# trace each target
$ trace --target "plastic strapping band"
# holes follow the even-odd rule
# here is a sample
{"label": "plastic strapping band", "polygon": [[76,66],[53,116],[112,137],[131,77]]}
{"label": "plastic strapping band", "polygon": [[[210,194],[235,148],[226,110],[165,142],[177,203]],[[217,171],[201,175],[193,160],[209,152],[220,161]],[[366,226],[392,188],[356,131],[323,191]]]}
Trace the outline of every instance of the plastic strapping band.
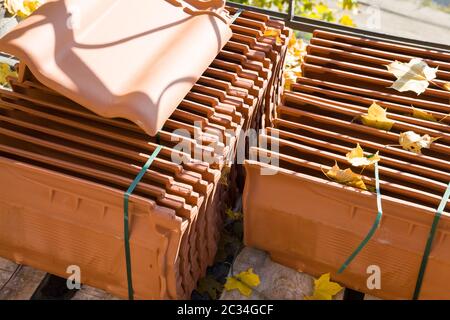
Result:
{"label": "plastic strapping band", "polygon": [[[124,241],[125,247],[126,265],[128,288],[128,294],[129,300],[134,300],[134,293],[132,279],[131,254],[130,250],[129,235],[129,198],[132,194],[135,189],[160,152],[163,147],[159,145],[147,161],[126,192],[124,196]],[[159,136],[157,139],[159,140]]]}
{"label": "plastic strapping band", "polygon": [[244,9],[239,9],[233,16],[231,20],[230,24],[233,24],[238,17],[244,12]]}
{"label": "plastic strapping band", "polygon": [[439,206],[435,214],[431,229],[429,234],[428,239],[423,256],[418,276],[414,293],[413,299],[416,300],[419,298],[421,288],[426,269],[433,242],[437,229],[438,224],[440,220],[442,214],[450,197],[450,183],[449,183]]}
{"label": "plastic strapping band", "polygon": [[339,269],[338,274],[341,274],[356,257],[360,252],[367,244],[373,236],[378,228],[382,218],[383,214],[382,206],[382,202],[380,188],[379,172],[378,163],[375,163],[375,175],[376,183],[377,203],[377,207],[378,213],[375,221],[372,227],[367,235],[357,248],[344,263]]}

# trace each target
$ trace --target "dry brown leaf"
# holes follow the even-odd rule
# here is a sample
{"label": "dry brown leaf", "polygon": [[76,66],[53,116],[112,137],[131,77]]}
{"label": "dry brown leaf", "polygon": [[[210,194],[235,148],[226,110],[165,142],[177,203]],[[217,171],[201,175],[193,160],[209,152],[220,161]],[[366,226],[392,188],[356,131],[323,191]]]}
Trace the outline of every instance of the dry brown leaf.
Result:
{"label": "dry brown leaf", "polygon": [[381,160],[380,155],[379,157],[379,152],[377,152],[373,155],[367,157],[364,155],[364,151],[361,147],[359,143],[358,143],[356,148],[351,150],[349,153],[347,153],[346,157],[349,163],[356,167],[367,166],[373,165]]}
{"label": "dry brown leaf", "polygon": [[353,172],[350,168],[343,170],[338,166],[337,161],[335,165],[328,172],[324,172],[327,177],[339,183],[357,188],[364,190],[368,190],[365,184],[362,179],[362,176]]}
{"label": "dry brown leaf", "polygon": [[413,131],[409,131],[400,134],[399,141],[400,145],[406,150],[419,154],[421,154],[421,149],[425,148],[429,149],[434,141],[438,140],[440,138],[433,138],[427,134],[422,136],[418,134]]}
{"label": "dry brown leaf", "polygon": [[395,122],[387,117],[387,111],[380,106],[374,102],[368,110],[368,114],[361,116],[362,121],[364,125],[383,130],[390,131]]}
{"label": "dry brown leaf", "polygon": [[430,68],[422,59],[414,58],[408,63],[404,63],[396,61],[387,66],[389,72],[395,75],[397,79],[391,87],[392,88],[400,92],[410,91],[414,91],[419,95],[425,91],[429,87],[429,82],[436,78],[437,68]]}
{"label": "dry brown leaf", "polygon": [[424,120],[435,122],[437,122],[437,119],[431,114],[424,110],[413,108],[415,107],[412,107],[413,111],[413,117]]}

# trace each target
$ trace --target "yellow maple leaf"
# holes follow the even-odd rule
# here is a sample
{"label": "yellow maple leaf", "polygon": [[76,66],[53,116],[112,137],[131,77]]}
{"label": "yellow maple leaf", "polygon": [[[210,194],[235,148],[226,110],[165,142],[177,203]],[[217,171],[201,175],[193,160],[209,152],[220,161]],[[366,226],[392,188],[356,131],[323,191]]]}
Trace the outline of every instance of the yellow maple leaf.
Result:
{"label": "yellow maple leaf", "polygon": [[337,283],[330,281],[331,277],[330,273],[322,275],[318,280],[314,280],[314,291],[313,296],[308,296],[304,298],[307,300],[332,300],[333,297],[344,289]]}
{"label": "yellow maple leaf", "polygon": [[397,79],[394,83],[390,88],[392,88],[400,92],[411,91],[415,92],[419,95],[425,91],[429,87],[429,82],[436,78],[436,73],[439,68],[432,68],[427,65],[422,59],[414,58],[408,63],[404,63],[396,61],[387,66],[389,72],[391,72]]}
{"label": "yellow maple leaf", "polygon": [[328,172],[324,172],[327,177],[339,183],[357,188],[364,190],[367,190],[367,188],[363,180],[362,181],[362,176],[353,172],[350,168],[343,170],[338,166],[337,161],[335,165]]}
{"label": "yellow maple leaf", "polygon": [[437,122],[436,118],[431,114],[424,110],[413,108],[415,107],[412,107],[413,111],[413,117],[424,120],[435,122]]}
{"label": "yellow maple leaf", "polygon": [[347,153],[346,157],[349,163],[356,167],[364,166],[368,166],[372,165],[381,160],[378,150],[374,155],[367,157],[364,155],[364,151],[361,147],[359,143],[358,143],[356,148],[351,150],[349,153]]}
{"label": "yellow maple leaf", "polygon": [[380,106],[374,102],[368,110],[368,114],[362,116],[361,118],[364,125],[383,130],[390,131],[395,122],[387,117],[387,111]]}
{"label": "yellow maple leaf", "polygon": [[16,77],[17,79],[18,75],[17,72],[11,69],[11,68],[8,64],[4,63],[0,63],[0,85],[9,87],[8,77]]}
{"label": "yellow maple leaf", "polygon": [[258,275],[254,273],[252,267],[246,271],[242,272],[236,276],[228,277],[224,287],[226,291],[237,290],[243,295],[247,297],[250,297],[252,293],[252,288],[258,287],[260,283],[260,279]]}
{"label": "yellow maple leaf", "polygon": [[350,16],[346,14],[340,18],[339,23],[346,26],[354,27],[356,26],[354,22]]}
{"label": "yellow maple leaf", "polygon": [[421,154],[421,150],[424,148],[430,148],[433,142],[440,138],[434,138],[426,134],[422,136],[418,134],[413,131],[409,131],[400,134],[399,141],[400,145],[406,150],[419,154]]}
{"label": "yellow maple leaf", "polygon": [[271,28],[270,27],[265,30],[264,35],[266,37],[271,37],[276,39],[277,46],[278,45],[282,45],[281,32],[279,29]]}

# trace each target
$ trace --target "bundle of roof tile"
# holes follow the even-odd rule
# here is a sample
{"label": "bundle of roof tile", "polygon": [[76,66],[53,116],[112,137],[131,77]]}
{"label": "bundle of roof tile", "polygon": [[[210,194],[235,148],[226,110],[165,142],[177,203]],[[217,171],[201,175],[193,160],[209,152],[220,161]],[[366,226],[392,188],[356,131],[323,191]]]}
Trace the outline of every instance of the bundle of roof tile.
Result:
{"label": "bundle of roof tile", "polygon": [[[232,36],[154,137],[147,135],[139,125],[124,119],[104,117],[82,106],[55,89],[38,80],[32,67],[22,62],[19,67],[19,79],[11,79],[12,91],[0,90],[0,222],[0,256],[67,278],[66,269],[71,265],[80,266],[82,283],[100,288],[120,297],[127,297],[127,277],[124,251],[123,208],[124,192],[159,145],[162,149],[130,198],[130,233],[132,272],[135,299],[169,299],[189,298],[199,278],[205,274],[207,266],[213,262],[220,234],[223,212],[231,193],[236,192],[235,182],[224,174],[230,171],[226,158],[232,161],[240,130],[258,127],[268,108],[273,108],[280,98],[280,80],[289,31],[284,25],[260,14],[243,11],[231,26]],[[268,28],[279,30],[281,41],[263,34]],[[198,154],[207,155],[210,161],[196,159]],[[189,151],[177,147],[181,145],[190,146]],[[232,8],[227,8],[232,15],[237,11]],[[173,158],[184,159],[178,164]],[[177,129],[189,133],[188,137]]]}
{"label": "bundle of roof tile", "polygon": [[[450,180],[450,93],[443,84],[450,81],[450,54],[323,31],[316,31],[310,43],[303,67],[303,75],[284,96],[282,104],[277,108],[277,118],[262,137],[267,145],[250,149],[253,159],[246,163],[247,178],[244,199],[245,241],[247,245],[268,251],[276,261],[317,276],[331,271],[333,278],[348,287],[383,298],[396,299],[412,299],[418,275],[434,216]],[[450,299],[450,291],[450,202],[446,202],[443,215],[439,223],[420,294],[420,299]],[[431,67],[438,67],[437,77],[424,93],[399,92],[390,88],[397,79],[385,67],[395,61],[408,62],[413,58],[421,58]],[[366,156],[380,152],[379,168],[383,213],[381,224],[373,237],[342,274],[337,271],[360,244],[374,223],[377,213],[374,167],[357,168],[350,165],[345,155],[358,145],[363,148]],[[387,117],[395,122],[390,132],[366,126],[360,121],[374,102],[387,110]],[[341,169],[350,168],[359,175],[367,187],[367,191],[341,184],[325,175],[336,163]],[[406,150],[399,146],[400,134],[410,131],[421,136],[427,135],[438,139],[420,153]],[[381,270],[381,287],[368,288],[367,280],[373,270]],[[269,162],[279,158],[278,174],[262,175],[261,169],[277,169]],[[414,116],[414,110],[420,110],[424,116]]]}

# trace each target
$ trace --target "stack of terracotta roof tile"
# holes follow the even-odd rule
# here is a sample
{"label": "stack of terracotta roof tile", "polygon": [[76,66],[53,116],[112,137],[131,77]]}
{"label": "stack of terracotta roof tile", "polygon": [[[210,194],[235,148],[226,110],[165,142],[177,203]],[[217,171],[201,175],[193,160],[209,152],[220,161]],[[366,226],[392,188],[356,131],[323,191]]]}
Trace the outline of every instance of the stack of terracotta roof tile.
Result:
{"label": "stack of terracotta roof tile", "polygon": [[[271,21],[267,16],[244,11],[231,27],[233,35],[154,137],[147,135],[138,124],[123,119],[103,117],[68,98],[53,87],[39,80],[33,67],[27,63],[20,63],[19,79],[11,81],[12,91],[0,90],[0,181],[0,256],[64,277],[68,265],[78,265],[82,272],[82,282],[105,290],[120,297],[127,297],[127,286],[123,226],[123,194],[159,144],[163,148],[139,184],[130,199],[131,258],[135,297],[144,299],[187,298],[214,259],[221,227],[222,213],[230,192],[235,192],[220,183],[229,164],[224,161],[232,157],[241,130],[257,126],[266,107],[271,107],[279,98],[279,90],[268,90],[270,84],[280,84],[280,73],[289,33],[282,23]],[[266,28],[276,28],[283,36],[282,43],[264,35]],[[192,147],[187,150],[178,148],[180,144]],[[175,130],[184,130],[189,136]],[[185,160],[178,165],[177,158]],[[198,154],[205,156],[198,161]]]}
{"label": "stack of terracotta roof tile", "polygon": [[[252,148],[251,153],[255,160],[246,162],[247,178],[244,198],[245,244],[271,252],[276,261],[317,276],[329,272],[333,273],[333,278],[351,288],[384,298],[412,299],[423,254],[435,213],[450,180],[450,92],[440,87],[450,79],[450,54],[318,31],[314,33],[303,68],[304,78],[298,78],[291,91],[284,94],[283,102],[277,110],[278,117],[262,137],[268,142],[266,147]],[[345,155],[359,143],[367,155],[380,151],[379,173],[384,215],[380,227],[370,241],[342,274],[337,274],[338,269],[363,240],[374,222],[377,214],[374,167],[367,167],[362,173],[362,178],[370,191],[363,191],[331,181],[325,174],[336,162],[342,168],[350,168]],[[438,229],[427,267],[420,299],[450,299],[450,202],[447,202]],[[414,57],[424,59],[430,67],[439,67],[437,78],[423,94],[401,93],[389,87],[397,80],[385,67],[394,61],[408,62]],[[390,132],[363,125],[360,118],[374,102],[387,110],[387,117],[395,122]],[[399,135],[408,131],[439,138],[420,154],[405,150],[399,146]],[[370,291],[367,285],[369,266],[379,267],[381,271],[381,287]],[[261,168],[272,168],[267,160],[274,157],[279,157],[279,172],[274,175],[261,175]],[[413,107],[433,116],[427,120],[413,116]],[[276,144],[279,150],[270,151]],[[358,174],[361,169],[351,167]]]}

